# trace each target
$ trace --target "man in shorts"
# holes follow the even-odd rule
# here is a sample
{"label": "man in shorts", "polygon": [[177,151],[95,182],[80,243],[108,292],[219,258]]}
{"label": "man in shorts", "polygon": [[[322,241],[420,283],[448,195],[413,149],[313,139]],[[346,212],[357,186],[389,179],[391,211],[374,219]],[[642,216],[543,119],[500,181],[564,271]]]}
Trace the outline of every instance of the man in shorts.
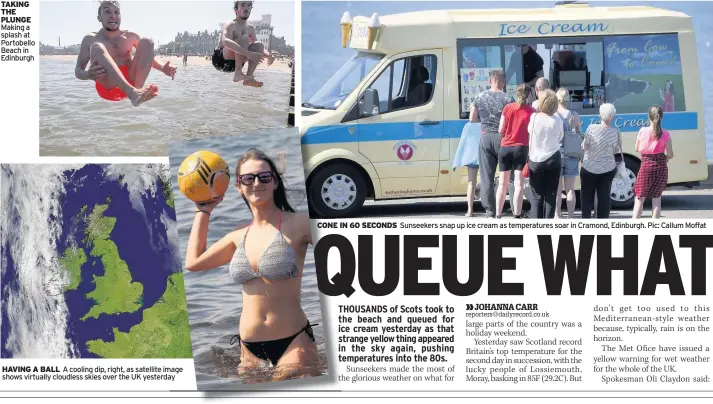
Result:
{"label": "man in shorts", "polygon": [[[169,65],[170,61],[163,64],[154,58],[154,42],[149,38],[141,38],[137,33],[120,29],[121,19],[120,6],[118,1],[102,1],[99,6],[97,19],[102,25],[101,30],[86,35],[82,42],[75,70],[75,76],[81,80],[95,80],[97,92],[101,98],[111,101],[120,101],[128,98],[135,107],[151,99],[158,95],[158,87],[154,85],[144,85],[152,68],[160,71],[173,79],[177,69]],[[132,59],[131,52],[133,48],[137,49]],[[89,69],[85,70],[89,63]]]}
{"label": "man in shorts", "polygon": [[490,89],[477,94],[474,101],[476,111],[475,122],[481,122],[481,134],[479,158],[481,186],[480,190],[481,196],[481,202],[486,211],[486,217],[495,218],[496,205],[494,179],[498,161],[498,157],[501,141],[501,136],[499,132],[499,126],[504,106],[515,101],[513,98],[503,91],[505,80],[505,72],[500,69],[490,70],[489,79]]}
{"label": "man in shorts", "polygon": [[[212,64],[217,70],[225,72],[234,72],[233,82],[243,81],[244,86],[262,87],[263,83],[254,79],[253,74],[258,64],[265,60],[269,66],[274,62],[274,58],[266,51],[264,45],[256,40],[256,35],[254,27],[248,24],[247,21],[251,13],[253,5],[252,1],[234,1],[235,20],[226,23],[223,28],[218,46],[215,50],[212,59]],[[245,75],[242,70],[246,61],[248,65]]]}

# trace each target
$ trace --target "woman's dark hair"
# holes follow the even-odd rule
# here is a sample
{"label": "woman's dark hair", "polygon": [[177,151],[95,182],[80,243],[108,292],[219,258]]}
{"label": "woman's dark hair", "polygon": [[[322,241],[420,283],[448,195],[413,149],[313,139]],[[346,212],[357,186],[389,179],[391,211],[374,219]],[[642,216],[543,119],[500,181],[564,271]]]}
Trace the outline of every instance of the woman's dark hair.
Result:
{"label": "woman's dark hair", "polygon": [[[242,164],[250,160],[258,160],[266,162],[270,167],[276,182],[276,186],[273,195],[274,203],[280,210],[290,212],[296,212],[290,205],[287,198],[285,183],[273,160],[268,157],[265,153],[255,148],[251,148],[238,159],[236,166],[236,186],[240,186],[240,168]],[[247,199],[243,196],[244,201],[249,206]]]}
{"label": "woman's dark hair", "polygon": [[661,126],[661,122],[663,117],[663,108],[659,105],[654,105],[649,108],[648,115],[650,121],[654,128],[654,134],[656,139],[658,140],[661,138],[663,131]]}

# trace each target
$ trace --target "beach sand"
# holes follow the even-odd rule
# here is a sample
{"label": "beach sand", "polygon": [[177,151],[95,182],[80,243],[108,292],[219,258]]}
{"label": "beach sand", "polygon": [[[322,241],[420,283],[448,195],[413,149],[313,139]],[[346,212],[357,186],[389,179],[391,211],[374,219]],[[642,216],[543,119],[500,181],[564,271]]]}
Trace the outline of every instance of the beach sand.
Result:
{"label": "beach sand", "polygon": [[[257,70],[265,70],[278,71],[290,73],[291,69],[286,60],[277,60],[269,67],[265,62],[258,65]],[[188,66],[208,66],[212,67],[212,63],[210,59],[206,60],[205,57],[193,56],[188,56]],[[76,61],[77,57],[76,55],[43,55],[39,59],[63,61]],[[182,57],[178,56],[173,56],[169,57],[163,56],[158,56],[159,61],[164,62],[169,59],[172,66],[179,68],[183,66]]]}

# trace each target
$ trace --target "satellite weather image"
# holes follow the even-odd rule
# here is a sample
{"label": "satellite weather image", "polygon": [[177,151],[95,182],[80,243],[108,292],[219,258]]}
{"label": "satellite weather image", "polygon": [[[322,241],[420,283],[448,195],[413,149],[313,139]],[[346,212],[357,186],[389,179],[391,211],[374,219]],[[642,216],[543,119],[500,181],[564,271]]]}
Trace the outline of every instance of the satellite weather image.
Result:
{"label": "satellite weather image", "polygon": [[191,358],[192,354],[181,261],[178,248],[175,214],[168,167],[156,164],[75,165],[0,165],[0,333],[1,339],[0,358]]}

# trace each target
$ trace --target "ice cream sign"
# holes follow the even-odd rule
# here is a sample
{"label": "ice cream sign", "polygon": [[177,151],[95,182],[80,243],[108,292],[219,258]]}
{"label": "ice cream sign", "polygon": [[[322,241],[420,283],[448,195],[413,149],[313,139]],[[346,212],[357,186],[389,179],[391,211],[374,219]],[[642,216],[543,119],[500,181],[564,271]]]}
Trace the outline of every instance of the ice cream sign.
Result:
{"label": "ice cream sign", "polygon": [[490,71],[496,68],[460,68],[460,74],[461,96],[462,97],[461,108],[461,112],[468,112],[470,108],[470,105],[474,103],[476,95],[486,90],[490,89],[489,78]]}
{"label": "ice cream sign", "polygon": [[349,43],[352,48],[367,49],[371,50],[377,37],[381,25],[379,19],[378,14],[374,13],[371,17],[368,22],[362,21],[352,21],[352,25],[346,22],[350,16],[346,12],[342,19],[341,25],[342,27],[342,43],[345,48],[346,46],[345,34],[346,36],[345,28],[349,27],[351,30],[349,34]]}
{"label": "ice cream sign", "polygon": [[598,34],[612,32],[613,28],[610,23],[598,22],[539,22],[534,24],[530,23],[501,23],[496,25],[496,36],[500,37],[539,36],[554,36],[571,35]]}
{"label": "ice cream sign", "polygon": [[352,22],[352,18],[348,10],[343,16],[340,23],[341,27],[341,32],[342,48],[346,48],[351,36]]}

